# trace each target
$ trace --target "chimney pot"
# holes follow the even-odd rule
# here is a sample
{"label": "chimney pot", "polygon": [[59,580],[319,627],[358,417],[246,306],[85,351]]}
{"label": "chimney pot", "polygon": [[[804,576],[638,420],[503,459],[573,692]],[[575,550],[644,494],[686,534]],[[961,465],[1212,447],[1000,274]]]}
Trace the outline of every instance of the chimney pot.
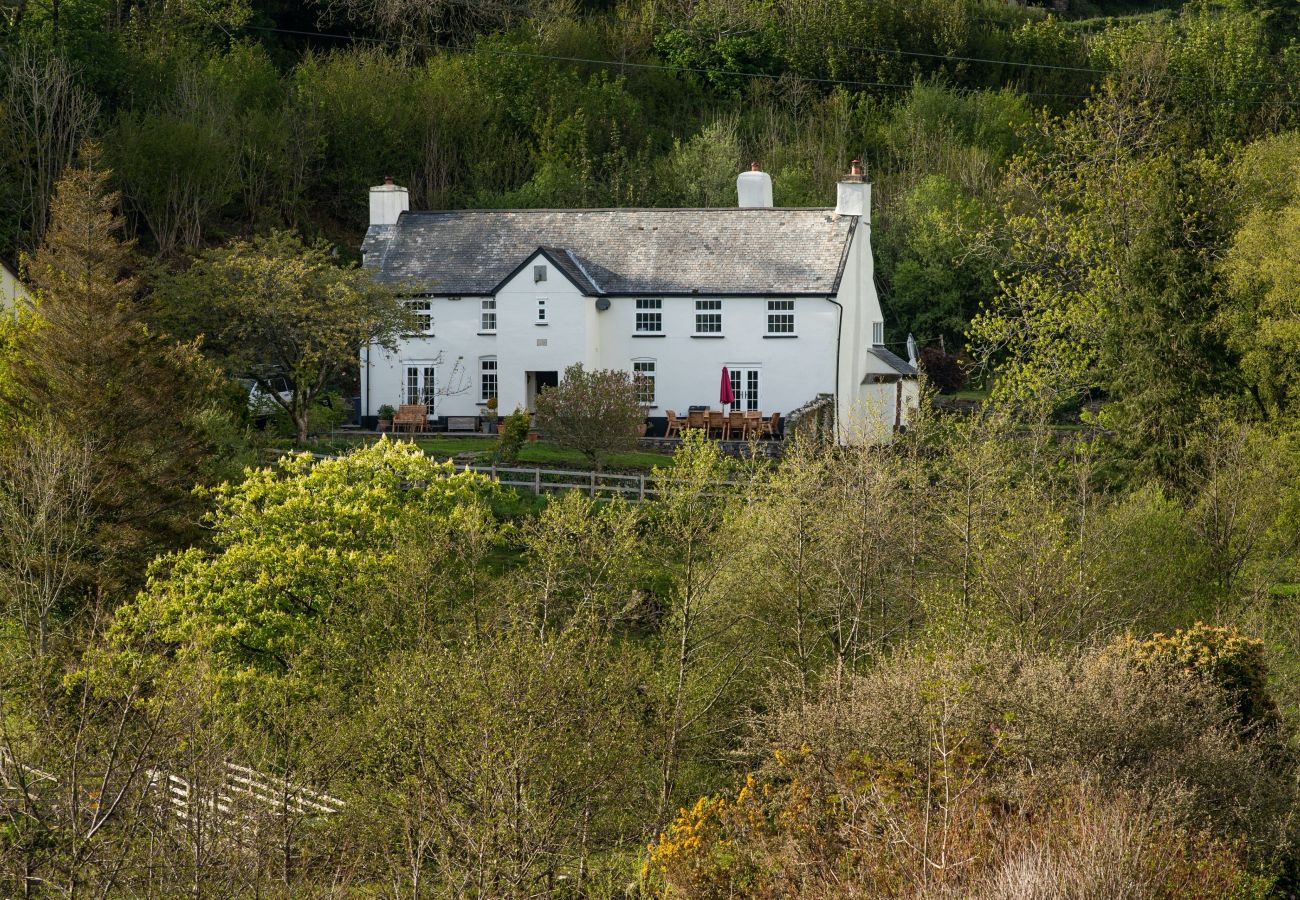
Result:
{"label": "chimney pot", "polygon": [[751,161],[750,171],[756,172],[760,171],[759,163],[756,161]]}

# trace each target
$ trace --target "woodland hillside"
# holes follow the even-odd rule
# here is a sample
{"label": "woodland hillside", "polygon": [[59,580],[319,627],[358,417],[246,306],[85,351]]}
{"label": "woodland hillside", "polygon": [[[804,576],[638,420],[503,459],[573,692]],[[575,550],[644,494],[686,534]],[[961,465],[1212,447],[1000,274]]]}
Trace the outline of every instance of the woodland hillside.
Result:
{"label": "woodland hillside", "polygon": [[[331,0],[327,2],[11,0],[0,7],[0,254],[32,290],[33,306],[0,318],[0,896],[1288,898],[1300,891],[1300,417],[1300,11],[1288,0],[1072,1],[1057,8],[977,0]],[[357,347],[402,328],[410,312],[356,266],[369,187],[388,175],[411,188],[411,207],[733,206],[736,174],[756,159],[773,178],[777,206],[828,206],[849,160],[862,159],[874,188],[872,236],[889,346],[918,337],[927,401],[889,447],[846,447],[792,431],[779,459],[728,456],[697,432],[651,461],[663,492],[647,502],[512,490],[407,441],[314,445],[330,457],[278,452],[337,422],[337,395],[352,395]],[[243,379],[272,351],[293,358],[294,403],[260,430]],[[481,449],[493,463],[517,459],[527,422]],[[967,386],[967,415],[929,402]]]}

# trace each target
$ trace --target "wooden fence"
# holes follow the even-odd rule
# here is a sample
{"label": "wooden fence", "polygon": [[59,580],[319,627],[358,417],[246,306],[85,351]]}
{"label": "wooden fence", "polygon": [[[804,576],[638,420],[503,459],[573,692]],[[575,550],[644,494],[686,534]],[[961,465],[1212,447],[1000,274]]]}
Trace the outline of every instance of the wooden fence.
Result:
{"label": "wooden fence", "polygon": [[335,814],[343,810],[344,802],[334,797],[228,761],[225,766],[218,787],[201,791],[188,781],[176,775],[152,770],[148,773],[150,786],[163,791],[162,801],[168,805],[178,819],[187,820],[202,811],[222,817],[246,818],[250,809],[274,810],[302,816]]}
{"label": "wooden fence", "polygon": [[[670,480],[647,474],[619,474],[581,470],[552,469],[537,467],[517,467],[488,464],[461,463],[456,465],[457,471],[470,471],[488,476],[502,486],[525,490],[541,495],[550,492],[573,490],[581,491],[594,498],[622,497],[630,502],[640,502],[661,496],[662,485]],[[741,481],[724,481],[715,483],[719,490],[709,496],[721,496],[728,491],[737,490],[745,486]],[[313,458],[320,460],[339,458],[335,455],[312,453]],[[280,450],[268,450],[277,457],[295,452]]]}
{"label": "wooden fence", "polygon": [[[495,465],[476,465],[468,464],[463,469],[487,475],[503,486],[527,490],[539,495],[549,492],[573,490],[581,491],[594,498],[619,496],[632,502],[640,502],[657,497],[662,493],[661,484],[665,479],[645,474],[629,475],[598,472],[551,469],[536,467],[510,467]],[[722,482],[719,487],[740,487],[738,482]]]}

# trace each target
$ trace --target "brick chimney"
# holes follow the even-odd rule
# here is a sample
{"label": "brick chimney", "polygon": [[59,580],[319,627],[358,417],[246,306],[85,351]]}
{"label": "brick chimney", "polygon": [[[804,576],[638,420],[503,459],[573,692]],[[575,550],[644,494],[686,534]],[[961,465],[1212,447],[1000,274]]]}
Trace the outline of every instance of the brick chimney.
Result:
{"label": "brick chimney", "polygon": [[371,187],[369,191],[369,225],[395,225],[401,213],[409,210],[409,193],[407,188],[395,185],[391,177],[385,177],[383,184]]}

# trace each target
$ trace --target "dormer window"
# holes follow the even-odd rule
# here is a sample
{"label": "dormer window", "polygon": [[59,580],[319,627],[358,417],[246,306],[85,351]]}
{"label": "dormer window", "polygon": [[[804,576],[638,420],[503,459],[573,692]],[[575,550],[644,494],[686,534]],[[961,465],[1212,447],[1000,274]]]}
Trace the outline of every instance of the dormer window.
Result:
{"label": "dormer window", "polygon": [[545,282],[547,279],[547,265],[534,265],[533,270],[535,283]]}

